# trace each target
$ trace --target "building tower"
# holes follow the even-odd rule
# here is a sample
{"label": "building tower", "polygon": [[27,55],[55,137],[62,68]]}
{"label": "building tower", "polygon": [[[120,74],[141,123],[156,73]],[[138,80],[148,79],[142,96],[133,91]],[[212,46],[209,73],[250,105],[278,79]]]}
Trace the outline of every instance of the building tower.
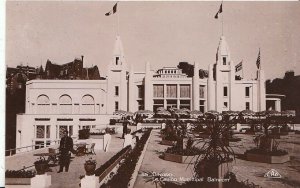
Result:
{"label": "building tower", "polygon": [[193,91],[192,95],[193,99],[192,110],[199,110],[199,70],[198,63],[195,62],[194,65],[194,75],[192,79]]}
{"label": "building tower", "polygon": [[116,36],[116,39],[114,48],[112,61],[110,63],[108,67],[107,79],[107,102],[108,100],[107,109],[107,114],[111,114],[115,111],[119,110],[123,110],[127,111],[127,66],[125,58],[124,53],[122,42],[120,36]]}
{"label": "building tower", "polygon": [[128,91],[128,111],[133,112],[134,112],[136,108],[135,107],[135,94],[134,90],[135,92],[134,83],[134,72],[133,67],[131,64],[129,76]]}
{"label": "building tower", "polygon": [[[214,65],[209,65],[208,92],[208,110],[215,110],[220,112],[225,111],[231,110],[231,104],[233,101],[233,94],[232,96],[235,79],[234,64],[231,59],[230,51],[224,36],[221,36],[217,50],[216,58],[215,71],[214,69]],[[214,78],[214,70],[215,72],[215,81]]]}
{"label": "building tower", "polygon": [[145,86],[144,99],[144,106],[145,110],[153,110],[153,84],[152,86],[153,72],[151,70],[150,63],[148,62],[146,62],[145,73],[146,71],[145,75],[144,86]]}
{"label": "building tower", "polygon": [[[260,63],[259,67],[257,71],[258,90],[258,98],[257,96],[258,102],[257,100],[258,104],[258,111],[265,111],[266,109],[266,94],[265,79],[264,70],[262,68],[261,63]],[[261,61],[261,57],[260,56],[260,61]]]}

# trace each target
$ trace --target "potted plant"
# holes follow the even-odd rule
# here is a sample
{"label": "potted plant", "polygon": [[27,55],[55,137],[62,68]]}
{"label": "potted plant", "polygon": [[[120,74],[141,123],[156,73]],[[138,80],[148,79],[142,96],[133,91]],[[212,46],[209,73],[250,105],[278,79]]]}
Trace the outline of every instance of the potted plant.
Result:
{"label": "potted plant", "polygon": [[175,127],[173,126],[172,125],[170,121],[168,121],[165,129],[161,132],[162,134],[162,139],[161,144],[166,145],[168,145],[173,146],[176,142],[178,138],[177,135]]}
{"label": "potted plant", "polygon": [[93,175],[96,168],[96,160],[95,160],[91,158],[89,158],[89,159],[85,161],[84,166],[84,170],[85,168],[86,174],[87,176],[91,176]]}
{"label": "potted plant", "polygon": [[[234,158],[234,152],[230,146],[228,146],[227,141],[226,135],[231,128],[230,120],[222,118],[218,116],[213,116],[209,115],[211,116],[206,117],[205,122],[210,135],[209,139],[201,140],[198,141],[198,144],[201,144],[203,146],[199,149],[202,153],[197,157],[194,165],[194,169],[196,178],[202,178],[202,177],[206,178],[210,177],[211,178],[223,178],[227,172],[231,171],[232,167],[232,162]],[[219,186],[219,182],[211,186],[215,187]]]}
{"label": "potted plant", "polygon": [[287,151],[282,150],[278,149],[279,143],[276,139],[277,137],[281,135],[274,134],[270,134],[270,129],[279,130],[280,125],[282,122],[281,116],[270,115],[265,119],[261,120],[261,125],[262,125],[264,129],[264,133],[265,134],[256,136],[254,140],[256,147],[246,151],[245,153],[247,160],[251,161],[267,163],[283,163],[289,161],[289,156]]}
{"label": "potted plant", "polygon": [[49,168],[48,163],[48,162],[45,158],[41,157],[39,159],[34,162],[35,170],[36,168],[37,175],[41,175],[45,174],[45,173],[48,169]]}
{"label": "potted plant", "polygon": [[194,142],[191,137],[187,140],[186,147],[184,148],[178,147],[178,145],[167,148],[164,154],[164,158],[165,160],[180,163],[192,163],[195,161],[196,157],[196,155],[199,155],[201,151],[197,148],[198,147],[193,146]]}

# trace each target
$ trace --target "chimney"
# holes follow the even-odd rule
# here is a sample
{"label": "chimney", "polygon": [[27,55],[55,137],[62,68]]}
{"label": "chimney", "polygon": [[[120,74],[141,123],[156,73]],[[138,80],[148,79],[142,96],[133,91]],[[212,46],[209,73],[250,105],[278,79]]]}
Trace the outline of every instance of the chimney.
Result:
{"label": "chimney", "polygon": [[81,57],[82,62],[83,64],[83,60],[84,56],[82,54]]}

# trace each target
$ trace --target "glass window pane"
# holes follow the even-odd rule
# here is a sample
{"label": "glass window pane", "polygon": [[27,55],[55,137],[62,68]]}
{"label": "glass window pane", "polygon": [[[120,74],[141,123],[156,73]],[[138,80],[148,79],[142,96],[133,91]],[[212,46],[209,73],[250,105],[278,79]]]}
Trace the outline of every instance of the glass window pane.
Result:
{"label": "glass window pane", "polygon": [[153,97],[158,98],[163,98],[164,96],[164,86],[162,85],[153,85]]}
{"label": "glass window pane", "polygon": [[200,85],[200,86],[199,90],[200,88],[199,93],[199,97],[201,98],[205,98],[205,86],[204,85]]}
{"label": "glass window pane", "polygon": [[177,85],[168,85],[166,86],[167,88],[167,97],[170,98],[176,98],[177,96]]}
{"label": "glass window pane", "polygon": [[50,138],[50,125],[47,125],[46,128],[46,138]]}
{"label": "glass window pane", "polygon": [[65,129],[66,131],[68,127],[66,126],[61,126],[63,125],[59,126],[59,138],[62,138],[63,134],[63,132]]}
{"label": "glass window pane", "polygon": [[190,85],[180,85],[180,97],[185,98],[189,98],[190,96]]}
{"label": "glass window pane", "polygon": [[45,126],[41,125],[37,125],[39,126],[36,126],[36,138],[45,138]]}

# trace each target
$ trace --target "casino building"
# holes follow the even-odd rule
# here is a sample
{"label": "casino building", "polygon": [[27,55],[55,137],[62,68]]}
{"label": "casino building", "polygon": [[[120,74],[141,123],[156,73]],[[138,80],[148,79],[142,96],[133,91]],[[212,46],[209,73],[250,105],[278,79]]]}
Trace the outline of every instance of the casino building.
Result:
{"label": "casino building", "polygon": [[[70,134],[76,137],[79,129],[99,127],[106,127],[114,111],[121,110],[134,112],[140,110],[149,110],[154,111],[159,107],[170,108],[168,107],[183,108],[205,112],[209,110],[224,111],[232,110],[237,111],[248,109],[255,111],[261,111],[266,110],[266,97],[264,72],[261,68],[257,70],[257,77],[252,80],[236,80],[235,64],[231,59],[230,51],[224,36],[221,37],[217,48],[216,62],[208,66],[208,77],[200,78],[198,73],[199,69],[198,63],[194,63],[194,77],[189,77],[176,67],[164,67],[156,71],[151,69],[151,64],[147,62],[145,66],[145,72],[134,72],[133,67],[129,70],[124,53],[121,38],[117,36],[111,61],[108,67],[106,79],[96,80],[31,80],[26,83],[26,106],[25,113],[17,115],[17,134],[16,138],[17,148],[36,144],[49,144],[53,141],[60,139],[61,131],[66,128],[69,130]],[[280,99],[272,99],[277,101],[276,110],[280,110]]]}

